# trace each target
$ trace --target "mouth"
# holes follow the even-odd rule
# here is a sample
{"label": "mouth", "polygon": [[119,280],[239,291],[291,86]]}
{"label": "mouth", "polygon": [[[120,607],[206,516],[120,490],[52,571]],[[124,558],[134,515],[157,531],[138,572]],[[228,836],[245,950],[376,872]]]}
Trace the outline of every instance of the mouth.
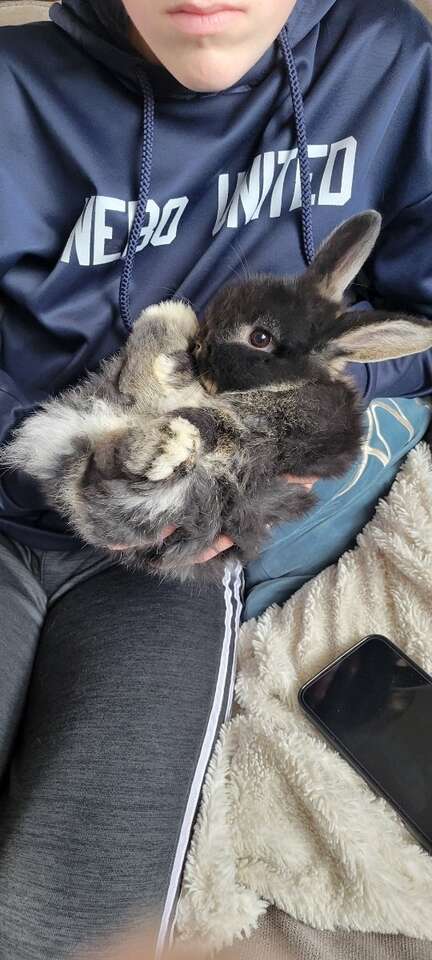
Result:
{"label": "mouth", "polygon": [[202,385],[207,393],[213,396],[218,393],[218,384],[207,375],[200,375],[199,379]]}
{"label": "mouth", "polygon": [[193,350],[191,356],[194,374],[208,394],[213,395],[218,394],[218,386],[206,370],[203,371],[199,361],[199,357],[202,347],[201,341],[198,341]]}
{"label": "mouth", "polygon": [[181,32],[194,35],[200,35],[219,32],[230,26],[245,12],[242,8],[234,4],[218,3],[206,6],[190,3],[179,4],[168,12],[171,21]]}

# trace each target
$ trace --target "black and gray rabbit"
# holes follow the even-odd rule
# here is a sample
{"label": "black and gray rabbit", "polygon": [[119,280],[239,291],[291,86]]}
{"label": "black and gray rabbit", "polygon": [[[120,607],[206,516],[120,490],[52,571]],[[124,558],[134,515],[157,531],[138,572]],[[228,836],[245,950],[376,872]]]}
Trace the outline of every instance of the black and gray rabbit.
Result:
{"label": "black and gray rabbit", "polygon": [[[207,309],[201,329],[190,306],[181,301],[166,301],[144,310],[124,348],[79,385],[48,401],[19,426],[0,458],[3,467],[20,467],[40,482],[48,502],[66,518],[82,540],[103,549],[122,544],[119,559],[131,567],[145,566],[160,574],[184,578],[219,577],[229,557],[245,563],[257,555],[272,525],[298,517],[314,506],[314,495],[298,484],[288,483],[283,475],[330,477],[341,475],[359,454],[363,436],[362,404],[346,369],[347,362],[371,362],[419,352],[432,346],[432,325],[424,319],[378,311],[347,310],[343,295],[369,255],[380,233],[381,217],[371,210],[345,222],[329,236],[305,274],[293,279],[259,275],[220,290]],[[196,567],[195,557],[222,532],[236,544],[227,553]],[[162,530],[172,524],[176,530],[162,541]]]}

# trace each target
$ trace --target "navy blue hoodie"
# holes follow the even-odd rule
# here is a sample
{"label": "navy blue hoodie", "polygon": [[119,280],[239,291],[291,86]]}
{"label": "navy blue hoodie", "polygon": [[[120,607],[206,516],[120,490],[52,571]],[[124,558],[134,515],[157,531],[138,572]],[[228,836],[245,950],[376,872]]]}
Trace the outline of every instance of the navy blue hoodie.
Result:
{"label": "navy blue hoodie", "polygon": [[[163,67],[147,64],[128,44],[126,18],[119,0],[65,0],[51,9],[52,22],[0,29],[0,442],[6,441],[13,426],[49,395],[58,393],[123,345],[135,316],[150,303],[171,297],[187,296],[199,315],[219,286],[255,270],[290,275],[301,272],[316,246],[343,219],[370,206],[383,214],[384,230],[356,293],[358,298],[432,315],[432,48],[429,28],[424,19],[404,0],[298,0],[282,35],[238,84],[218,94],[193,93],[174,80]],[[3,476],[0,491],[0,530],[40,549],[67,549],[79,545],[58,515],[47,509],[36,486],[22,474]],[[432,393],[432,365],[430,352],[415,357],[356,367],[364,397]]]}

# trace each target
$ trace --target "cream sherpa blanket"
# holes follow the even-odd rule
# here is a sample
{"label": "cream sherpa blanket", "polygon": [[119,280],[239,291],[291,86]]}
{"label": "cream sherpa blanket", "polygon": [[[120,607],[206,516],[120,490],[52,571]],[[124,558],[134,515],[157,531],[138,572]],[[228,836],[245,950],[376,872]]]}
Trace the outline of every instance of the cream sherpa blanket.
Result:
{"label": "cream sherpa blanket", "polygon": [[432,858],[416,843],[386,801],[377,797],[310,725],[297,704],[298,688],[332,659],[369,633],[384,633],[427,670],[432,673],[432,463],[429,449],[422,443],[407,458],[386,500],[381,502],[374,517],[357,540],[359,545],[305,586],[282,608],[272,607],[257,620],[245,624],[241,630],[237,689],[238,715],[224,728],[207,777],[202,804],[187,864],[177,915],[178,934],[187,938],[195,936],[218,948],[251,931],[270,902],[294,917],[316,927],[397,933],[432,939]]}

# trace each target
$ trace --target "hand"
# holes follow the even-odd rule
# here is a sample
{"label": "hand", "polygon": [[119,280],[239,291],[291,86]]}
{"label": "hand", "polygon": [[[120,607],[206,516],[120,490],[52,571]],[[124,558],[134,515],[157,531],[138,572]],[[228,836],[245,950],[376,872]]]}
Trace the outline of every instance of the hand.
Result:
{"label": "hand", "polygon": [[[197,564],[206,562],[226,550],[233,546],[233,541],[228,536],[220,535],[215,541],[212,546],[207,548],[199,554],[194,562]],[[162,541],[166,539],[174,532],[176,528],[175,525],[169,525],[162,530],[160,538]],[[131,549],[131,545],[125,544],[116,544],[109,547],[110,551],[121,551]]]}
{"label": "hand", "polygon": [[[222,534],[217,537],[212,546],[207,548],[198,555],[194,562],[195,564],[199,564],[207,562],[234,545],[234,541],[228,536]],[[312,476],[306,477],[300,477],[290,474],[284,474],[283,477],[289,483],[294,483],[303,486],[307,491],[311,490],[318,478]],[[163,529],[161,536],[161,540],[165,539],[176,530],[175,525],[169,525]],[[118,551],[130,549],[130,545],[124,544],[117,544],[108,548],[113,551]]]}
{"label": "hand", "polygon": [[[213,545],[202,552],[195,561],[196,564],[203,563],[208,561],[231,547],[234,543],[231,538],[225,535],[220,535],[213,544]],[[283,477],[290,483],[295,483],[303,486],[307,491],[311,490],[318,478],[314,477],[299,477],[289,474],[284,474]]]}
{"label": "hand", "polygon": [[207,562],[234,545],[234,541],[228,536],[222,534],[217,537],[211,547],[207,548],[198,555],[194,562],[195,564],[199,564]]}
{"label": "hand", "polygon": [[282,477],[290,483],[293,483],[302,486],[309,492],[317,481],[319,478],[312,476],[299,477],[295,475],[289,474],[283,474]]}
{"label": "hand", "polygon": [[[132,544],[124,544],[120,543],[120,544],[111,545],[107,548],[111,551],[124,551],[132,549],[136,546],[139,546],[139,544],[134,545]],[[160,542],[164,540],[176,530],[176,525],[172,524],[167,526],[161,531],[160,538]]]}

